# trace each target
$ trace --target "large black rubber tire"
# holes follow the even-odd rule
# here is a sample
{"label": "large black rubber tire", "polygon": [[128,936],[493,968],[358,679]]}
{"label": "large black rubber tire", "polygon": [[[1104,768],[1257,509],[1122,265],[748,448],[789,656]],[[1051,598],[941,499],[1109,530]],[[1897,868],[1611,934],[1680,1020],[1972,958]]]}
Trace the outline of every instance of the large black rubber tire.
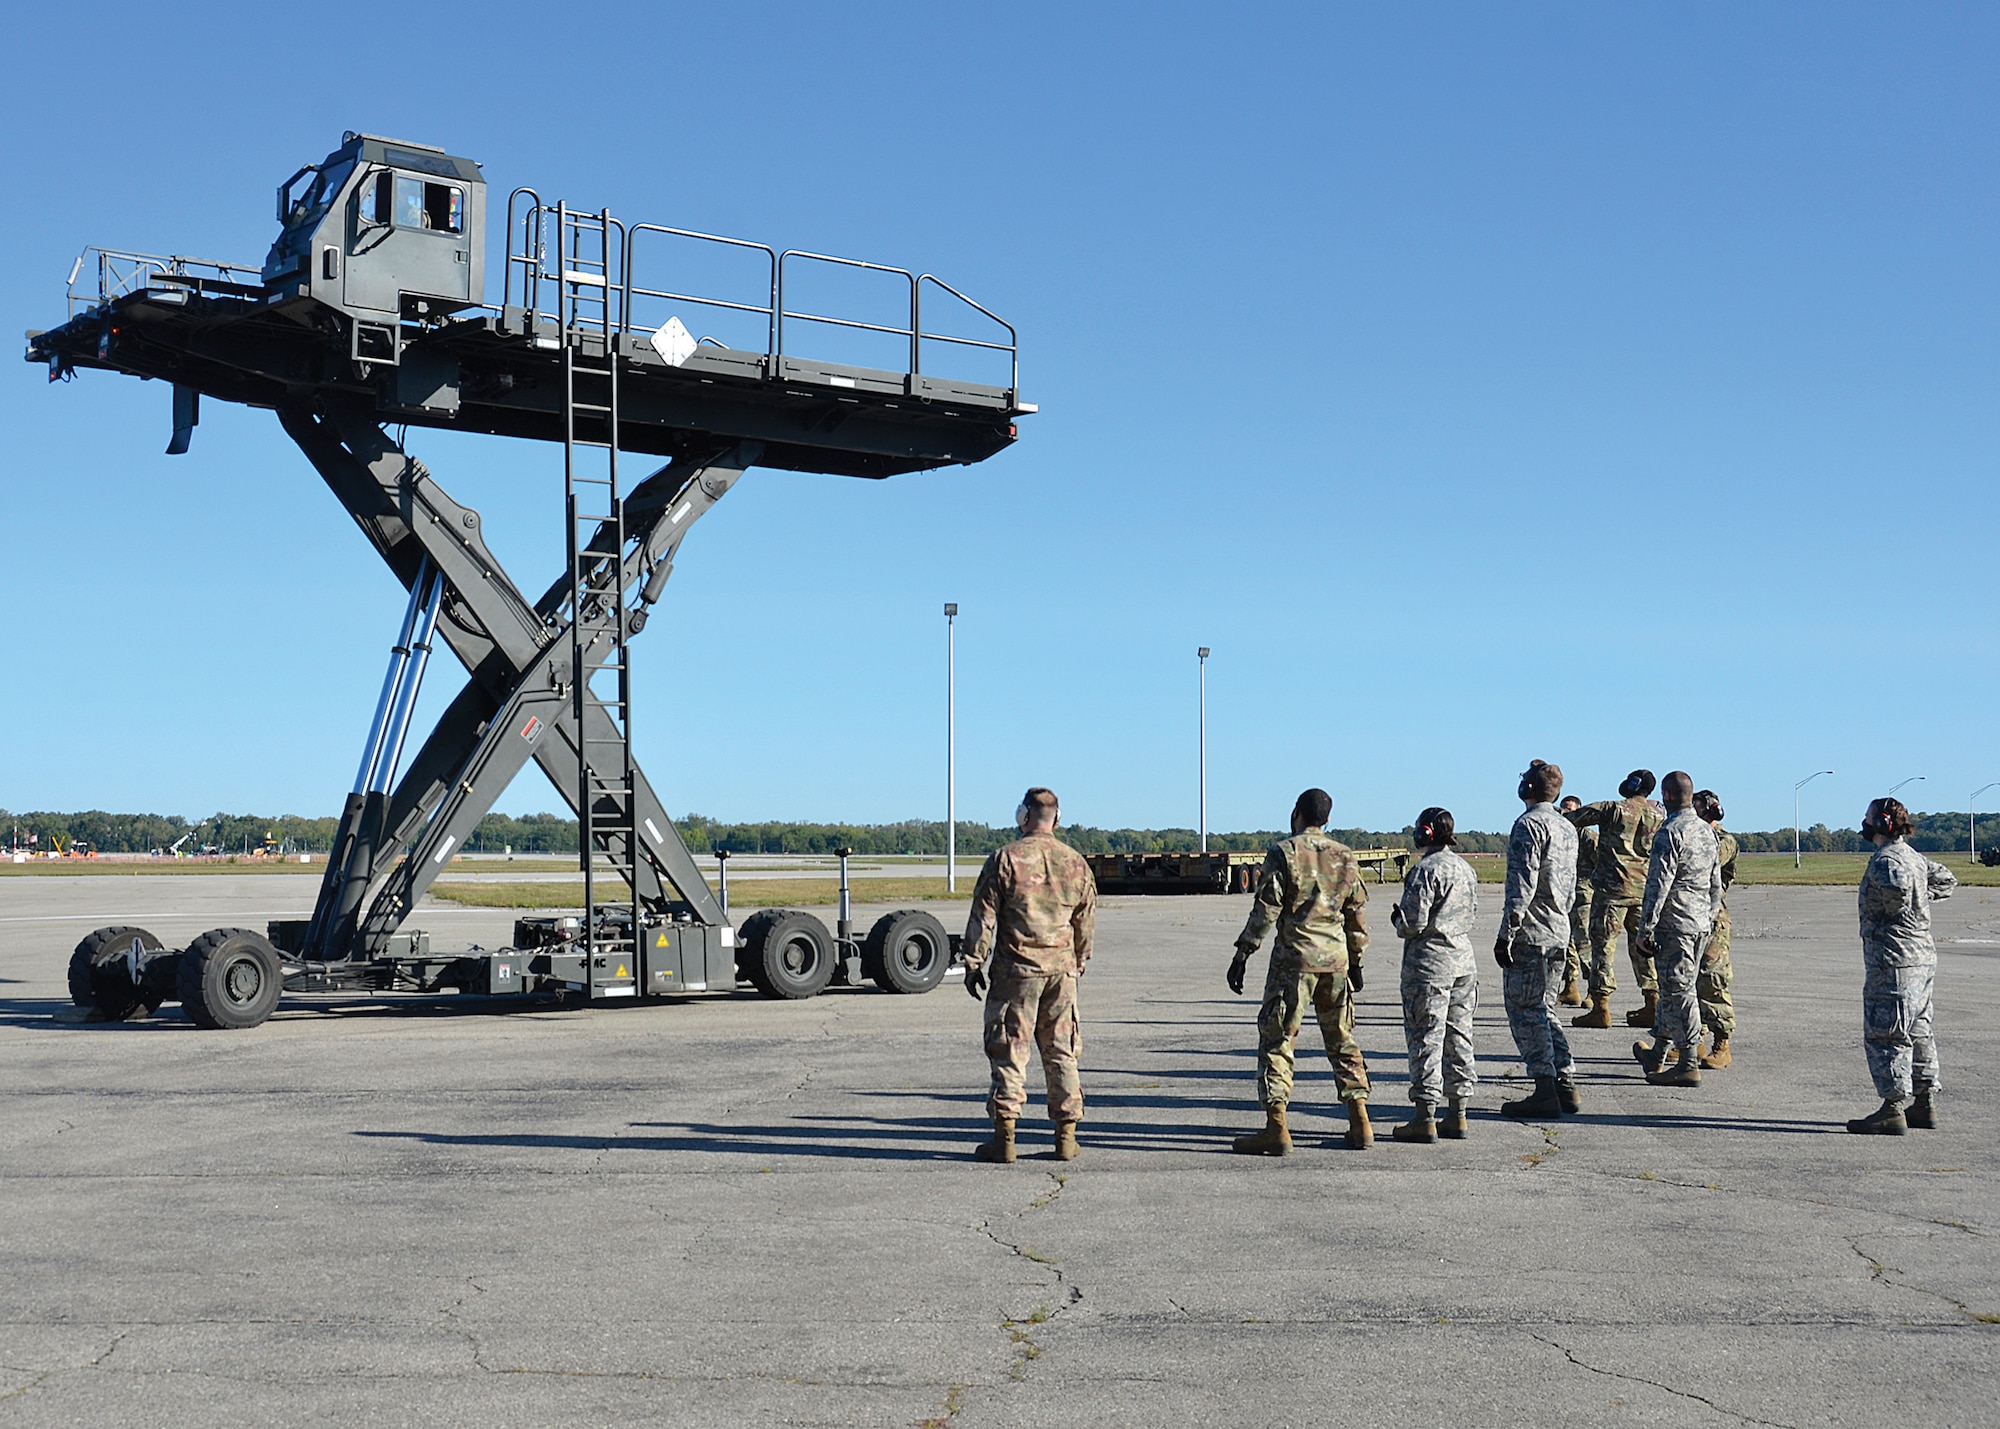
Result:
{"label": "large black rubber tire", "polygon": [[736,971],[739,979],[756,983],[753,966],[760,953],[763,939],[771,924],[781,916],[784,910],[772,909],[759,909],[748,916],[737,928],[735,954]]}
{"label": "large black rubber tire", "polygon": [[283,993],[281,955],[264,936],[249,930],[224,928],[212,931],[196,939],[180,956],[178,978],[181,1001],[190,1020],[209,1030],[252,1028],[270,1017]]}
{"label": "large black rubber tire", "polygon": [[94,1010],[97,1020],[123,1021],[144,1007],[148,1012],[159,1005],[159,990],[133,986],[122,969],[109,966],[122,963],[126,951],[135,937],[148,951],[162,948],[160,940],[143,928],[115,925],[96,930],[84,938],[74,949],[68,970],[68,987],[74,1005]]}
{"label": "large black rubber tire", "polygon": [[865,974],[884,991],[915,995],[933,990],[943,979],[950,962],[949,938],[941,922],[927,911],[910,909],[887,913],[873,925],[863,945],[863,966]]}
{"label": "large black rubber tire", "polygon": [[746,931],[755,925],[756,935],[743,960],[743,972],[766,998],[796,1000],[814,997],[830,983],[835,965],[832,936],[822,922],[811,914],[793,910],[774,910],[771,919],[746,921]]}

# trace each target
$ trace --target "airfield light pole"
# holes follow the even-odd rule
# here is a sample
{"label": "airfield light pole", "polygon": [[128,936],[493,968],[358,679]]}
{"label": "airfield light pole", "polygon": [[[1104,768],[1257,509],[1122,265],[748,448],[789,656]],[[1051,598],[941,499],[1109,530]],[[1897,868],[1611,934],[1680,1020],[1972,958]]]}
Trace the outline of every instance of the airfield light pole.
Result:
{"label": "airfield light pole", "polygon": [[947,827],[946,831],[947,893],[956,892],[955,821],[955,619],[958,609],[957,603],[945,603],[944,612],[947,622]]}
{"label": "airfield light pole", "polygon": [[1925,776],[1911,776],[1893,785],[1888,792],[1892,796],[1901,788],[1911,782],[1925,782]]}
{"label": "airfield light pole", "polygon": [[1832,775],[1834,770],[1826,770],[1817,772],[1795,783],[1795,868],[1802,867],[1800,820],[1800,803],[1799,792],[1805,785],[1821,775]]}
{"label": "airfield light pole", "polygon": [[1210,647],[1202,646],[1198,650],[1200,688],[1198,761],[1199,769],[1199,852],[1207,853],[1206,786],[1206,718],[1205,673],[1206,660],[1210,653]]}
{"label": "airfield light pole", "polygon": [[1974,812],[1977,797],[1986,790],[1995,787],[2000,781],[1993,781],[1973,791],[1968,800],[1969,828],[1969,852],[1973,862],[1977,863],[1976,830],[1976,816]]}

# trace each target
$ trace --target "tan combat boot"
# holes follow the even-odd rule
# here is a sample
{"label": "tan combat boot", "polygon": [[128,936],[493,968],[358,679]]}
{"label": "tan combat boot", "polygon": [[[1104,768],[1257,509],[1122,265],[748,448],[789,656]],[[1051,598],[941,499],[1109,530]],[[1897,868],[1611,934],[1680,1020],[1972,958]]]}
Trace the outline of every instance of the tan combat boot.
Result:
{"label": "tan combat boot", "polygon": [[1907,1126],[1916,1129],[1933,1130],[1937,1128],[1936,1106],[1933,1092],[1929,1090],[1917,1091],[1912,1100],[1904,1109],[1904,1115]]}
{"label": "tan combat boot", "polygon": [[1694,1087],[1700,1085],[1701,1075],[1696,1056],[1694,1046],[1690,1045],[1680,1051],[1678,1058],[1674,1065],[1657,1070],[1648,1069],[1647,1081],[1654,1085],[1684,1087]]}
{"label": "tan combat boot", "polygon": [[1372,1147],[1374,1138],[1366,1101],[1357,1099],[1347,1102],[1348,1126],[1345,1136],[1345,1145],[1351,1149],[1367,1149]]}
{"label": "tan combat boot", "polygon": [[1076,1135],[1077,1122],[1072,1121],[1058,1121],[1055,1125],[1054,1153],[1057,1159],[1065,1161],[1076,1160],[1080,1153]]}
{"label": "tan combat boot", "polygon": [[1710,1046],[1699,1059],[1699,1066],[1706,1070],[1717,1070],[1731,1066],[1732,1059],[1729,1045],[1730,1035],[1726,1032],[1717,1031],[1713,1036]]}
{"label": "tan combat boot", "polygon": [[1851,1119],[1846,1123],[1847,1132],[1859,1134],[1905,1135],[1908,1129],[1907,1121],[1900,1103],[1895,1100],[1885,1100],[1877,1111],[1863,1118]]}
{"label": "tan combat boot", "polygon": [[1445,1139],[1467,1139],[1467,1104],[1461,1100],[1453,1100],[1449,1102],[1445,1116],[1440,1121],[1438,1127],[1438,1135]]}
{"label": "tan combat boot", "polygon": [[1657,990],[1642,990],[1643,1002],[1642,1006],[1628,1011],[1625,1015],[1625,1024],[1630,1027],[1650,1029],[1654,1025],[1657,1009]]}
{"label": "tan combat boot", "polygon": [[1584,999],[1577,980],[1573,977],[1568,977],[1565,981],[1559,1000],[1561,1005],[1575,1007],[1582,1006]]}
{"label": "tan combat boot", "polygon": [[1673,1051],[1672,1045],[1662,1038],[1649,1043],[1644,1041],[1635,1041],[1632,1050],[1636,1060],[1649,1077],[1660,1071]]}
{"label": "tan combat boot", "polygon": [[980,1143],[975,1149],[975,1157],[982,1162],[1001,1164],[1013,1164],[1016,1159],[1015,1134],[1015,1119],[996,1116],[993,1121],[994,1135],[990,1140]]}
{"label": "tan combat boot", "polygon": [[1572,1019],[1571,1026],[1585,1028],[1606,1029],[1611,1028],[1610,997],[1608,993],[1593,994],[1590,1010]]}
{"label": "tan combat boot", "polygon": [[1235,1138],[1231,1144],[1237,1153],[1252,1155],[1285,1156],[1291,1154],[1292,1144],[1287,1124],[1285,1107],[1280,1105],[1266,1109],[1266,1125],[1260,1133]]}
{"label": "tan combat boot", "polygon": [[1391,1137],[1396,1141],[1406,1143],[1434,1143],[1439,1139],[1434,1107],[1428,1103],[1414,1103],[1412,1117],[1408,1122],[1394,1126]]}

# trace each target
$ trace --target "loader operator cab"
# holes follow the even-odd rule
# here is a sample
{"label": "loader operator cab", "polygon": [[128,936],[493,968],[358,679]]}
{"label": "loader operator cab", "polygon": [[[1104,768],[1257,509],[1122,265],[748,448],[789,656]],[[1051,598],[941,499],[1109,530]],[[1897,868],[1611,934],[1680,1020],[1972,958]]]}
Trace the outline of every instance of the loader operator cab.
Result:
{"label": "loader operator cab", "polygon": [[363,362],[397,362],[401,321],[440,317],[482,303],[485,185],[478,164],[429,146],[349,132],[340,148],[318,164],[305,166],[277,189],[277,215],[283,227],[266,260],[261,274],[270,300],[284,307],[327,307],[347,316],[353,357]]}

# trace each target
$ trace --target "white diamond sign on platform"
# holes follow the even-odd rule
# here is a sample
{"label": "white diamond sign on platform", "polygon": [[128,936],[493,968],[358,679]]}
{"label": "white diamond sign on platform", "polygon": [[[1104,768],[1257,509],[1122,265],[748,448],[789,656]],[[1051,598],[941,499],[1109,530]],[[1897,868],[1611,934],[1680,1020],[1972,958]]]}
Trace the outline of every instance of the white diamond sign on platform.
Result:
{"label": "white diamond sign on platform", "polygon": [[651,336],[650,344],[669,365],[677,368],[685,363],[698,346],[696,341],[677,317],[673,316]]}

